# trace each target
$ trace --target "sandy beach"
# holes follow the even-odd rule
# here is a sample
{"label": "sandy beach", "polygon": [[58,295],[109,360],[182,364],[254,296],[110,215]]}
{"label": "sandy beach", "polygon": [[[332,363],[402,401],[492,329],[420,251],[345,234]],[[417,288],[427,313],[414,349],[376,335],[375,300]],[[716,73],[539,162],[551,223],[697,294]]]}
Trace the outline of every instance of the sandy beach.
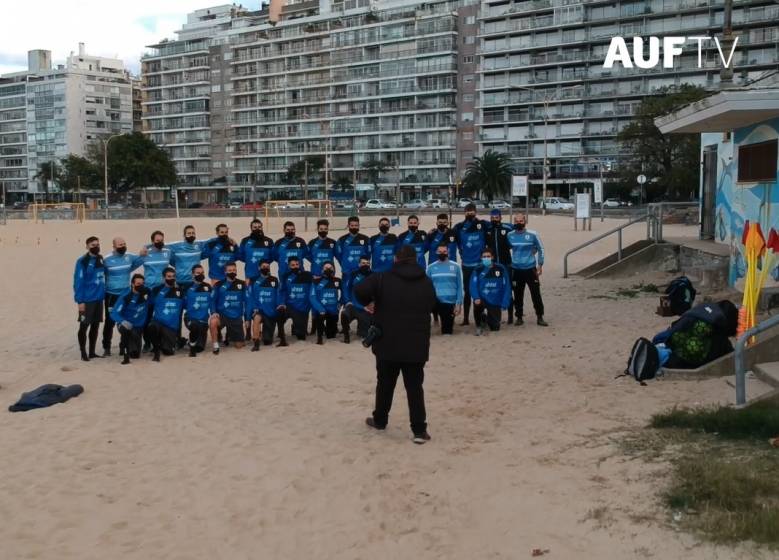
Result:
{"label": "sandy beach", "polygon": [[[0,559],[91,559],[509,559],[530,558],[532,549],[549,550],[546,559],[696,559],[762,557],[749,547],[717,547],[675,530],[659,499],[669,465],[627,457],[618,443],[628,432],[644,427],[651,414],[672,406],[725,402],[735,397],[724,379],[694,381],[665,378],[642,387],[627,378],[618,379],[634,339],[663,329],[669,321],[654,314],[657,295],[610,299],[600,297],[640,282],[663,281],[664,275],[598,282],[562,277],[563,252],[621,222],[594,220],[592,231],[574,232],[571,217],[533,216],[529,227],[539,231],[548,255],[541,284],[551,328],[503,326],[500,332],[479,338],[458,323],[453,338],[434,333],[425,384],[431,442],[421,447],[411,444],[405,395],[400,385],[386,433],[371,431],[362,421],[372,410],[375,375],[373,355],[359,344],[295,342],[288,348],[265,347],[257,354],[232,348],[191,359],[182,353],[153,364],[148,356],[122,367],[117,357],[80,363],[76,341],[76,310],[71,291],[73,267],[88,235],[99,235],[105,255],[115,234],[125,237],[133,253],[155,228],[165,231],[168,242],[180,239],[183,224],[193,222],[200,238],[211,237],[215,224],[226,220],[236,240],[249,233],[248,218],[30,223],[15,220],[0,228],[3,297],[0,301],[0,401],[3,407],[0,437],[4,456],[0,470]],[[44,383],[83,384],[85,393],[65,404],[15,415],[4,411],[19,395]],[[615,250],[615,239],[592,246],[571,261],[573,271]],[[695,227],[666,226],[666,236],[696,236]],[[379,217],[366,217],[362,232],[373,235]],[[640,225],[627,230],[626,240],[637,240],[646,233]],[[265,225],[269,236],[280,237],[281,219]]]}

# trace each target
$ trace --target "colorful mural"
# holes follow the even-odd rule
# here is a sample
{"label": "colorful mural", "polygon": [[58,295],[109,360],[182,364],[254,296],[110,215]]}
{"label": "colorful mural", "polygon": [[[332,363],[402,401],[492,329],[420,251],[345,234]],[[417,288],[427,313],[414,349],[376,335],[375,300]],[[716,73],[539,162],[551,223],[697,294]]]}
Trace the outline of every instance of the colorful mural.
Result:
{"label": "colorful mural", "polygon": [[[731,259],[729,277],[729,283],[734,286],[745,275],[746,267],[742,237],[746,221],[759,223],[766,238],[772,228],[779,232],[779,164],[774,181],[751,183],[737,183],[738,155],[737,146],[756,143],[779,138],[779,118],[734,131],[731,141],[724,141],[721,133],[702,133],[702,147],[714,145],[718,145],[718,152],[715,237],[717,242],[729,244]],[[771,272],[772,282],[779,283],[779,264],[776,264]]]}

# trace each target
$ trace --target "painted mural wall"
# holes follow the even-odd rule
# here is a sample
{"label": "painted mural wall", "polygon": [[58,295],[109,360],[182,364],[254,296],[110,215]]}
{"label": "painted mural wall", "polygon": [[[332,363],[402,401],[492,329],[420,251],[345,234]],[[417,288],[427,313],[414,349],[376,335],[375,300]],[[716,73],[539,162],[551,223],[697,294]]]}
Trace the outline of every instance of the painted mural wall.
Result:
{"label": "painted mural wall", "polygon": [[[779,118],[734,131],[731,141],[724,142],[722,133],[706,133],[702,135],[702,147],[717,144],[718,150],[715,238],[717,242],[724,243],[730,247],[730,262],[729,283],[734,286],[745,275],[746,263],[743,246],[741,242],[745,224],[747,220],[760,223],[764,235],[767,239],[771,227],[779,232],[779,167],[773,181],[753,183],[737,183],[738,157],[737,146],[756,143],[779,138]],[[779,284],[779,264],[775,261],[771,264],[772,270],[767,284]]]}

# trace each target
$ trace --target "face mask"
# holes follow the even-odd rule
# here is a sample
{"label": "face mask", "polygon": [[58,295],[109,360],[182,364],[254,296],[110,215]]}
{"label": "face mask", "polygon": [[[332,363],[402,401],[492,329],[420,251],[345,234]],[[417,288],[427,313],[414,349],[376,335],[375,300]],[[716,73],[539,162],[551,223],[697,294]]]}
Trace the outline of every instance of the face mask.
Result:
{"label": "face mask", "polygon": [[145,287],[142,285],[137,285],[133,287],[134,291],[140,294],[143,294],[145,291]]}
{"label": "face mask", "polygon": [[466,220],[469,221],[473,221],[475,219],[475,215],[468,214],[467,216],[466,214]]}
{"label": "face mask", "polygon": [[233,272],[229,273],[228,272],[225,276],[231,280],[233,280],[237,277],[237,273]]}
{"label": "face mask", "polygon": [[158,249],[162,249],[164,246],[164,242],[160,241],[156,242],[154,242],[154,247]]}
{"label": "face mask", "polygon": [[492,265],[492,258],[490,257],[483,257],[482,260],[482,264],[486,267],[491,267]]}
{"label": "face mask", "polygon": [[119,255],[124,255],[126,252],[128,247],[124,246],[116,249],[116,253]]}
{"label": "face mask", "polygon": [[199,283],[204,281],[205,279],[205,275],[203,274],[198,274],[194,276],[194,280]]}
{"label": "face mask", "polygon": [[447,229],[447,225],[443,224],[438,224],[437,229],[441,232],[445,232]]}
{"label": "face mask", "polygon": [[89,252],[93,255],[98,255],[100,252],[100,247],[98,246],[94,247],[89,248]]}
{"label": "face mask", "polygon": [[186,242],[191,244],[195,242],[196,238],[195,236],[189,236],[185,237],[185,239]]}
{"label": "face mask", "polygon": [[514,226],[516,230],[520,230],[520,231],[525,229],[525,224],[515,224],[515,226]]}
{"label": "face mask", "polygon": [[332,277],[334,272],[332,271],[334,270],[327,270],[323,271],[323,275],[326,277]]}
{"label": "face mask", "polygon": [[295,234],[294,232],[285,232],[285,238],[290,239],[294,238]]}
{"label": "face mask", "polygon": [[383,225],[379,227],[379,231],[384,234],[386,234],[389,230],[390,229],[389,226]]}
{"label": "face mask", "polygon": [[350,234],[355,235],[359,232],[359,227],[350,227],[349,230]]}
{"label": "face mask", "polygon": [[226,234],[221,234],[223,235],[218,235],[218,239],[223,242],[227,242],[228,240],[228,235]]}
{"label": "face mask", "polygon": [[327,231],[320,231],[319,233],[318,231],[318,236],[323,239],[324,239],[327,237],[328,233]]}
{"label": "face mask", "polygon": [[367,274],[369,271],[370,273],[370,266],[368,265],[362,265],[359,267],[359,271],[362,273]]}
{"label": "face mask", "polygon": [[491,222],[493,226],[499,226],[501,224],[500,220],[492,220]]}
{"label": "face mask", "polygon": [[268,276],[270,273],[270,269],[268,268],[261,268],[260,271],[261,275],[266,276]]}
{"label": "face mask", "polygon": [[408,229],[411,233],[412,231],[412,233],[417,231],[418,230],[418,226],[414,226],[410,225],[409,224]]}
{"label": "face mask", "polygon": [[443,262],[444,261],[447,259],[448,255],[444,254],[437,254],[437,256],[438,260]]}
{"label": "face mask", "polygon": [[168,286],[174,286],[175,284],[175,278],[171,279],[166,279],[165,282]]}
{"label": "face mask", "polygon": [[262,230],[252,230],[251,235],[252,238],[254,239],[258,239],[262,237],[264,235],[263,234]]}

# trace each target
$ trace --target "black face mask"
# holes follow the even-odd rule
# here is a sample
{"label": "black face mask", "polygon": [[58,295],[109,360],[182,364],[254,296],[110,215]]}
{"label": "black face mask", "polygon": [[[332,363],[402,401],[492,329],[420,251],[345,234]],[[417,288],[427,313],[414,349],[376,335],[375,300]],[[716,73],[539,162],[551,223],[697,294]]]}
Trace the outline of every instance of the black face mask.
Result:
{"label": "black face mask", "polygon": [[268,276],[270,273],[270,269],[268,268],[261,268],[260,270],[260,274],[263,276]]}
{"label": "black face mask", "polygon": [[115,252],[119,255],[123,255],[126,253],[127,249],[126,245],[122,247],[118,247]]}
{"label": "black face mask", "polygon": [[409,231],[412,232],[412,233],[417,231],[418,230],[418,226],[413,226],[409,225],[408,228]]}
{"label": "black face mask", "polygon": [[323,271],[323,276],[328,277],[328,278],[333,276],[334,272],[333,270],[328,270],[330,269]]}
{"label": "black face mask", "polygon": [[447,229],[447,225],[441,224],[440,223],[437,227],[437,229],[441,232],[445,232]]}
{"label": "black face mask", "polygon": [[471,221],[475,220],[475,215],[466,215],[466,221]]}
{"label": "black face mask", "polygon": [[299,272],[299,268],[294,268],[290,267],[289,270],[290,273],[293,274],[297,274]]}
{"label": "black face mask", "polygon": [[100,247],[98,246],[94,247],[90,247],[89,249],[89,252],[93,255],[98,255],[100,252]]}
{"label": "black face mask", "polygon": [[237,273],[233,272],[231,273],[227,273],[226,276],[228,279],[233,280],[237,277]]}
{"label": "black face mask", "polygon": [[515,224],[514,226],[515,230],[519,230],[520,231],[525,229],[525,224]]}
{"label": "black face mask", "polygon": [[448,255],[444,254],[437,254],[437,257],[439,261],[444,261],[447,259]]}
{"label": "black face mask", "polygon": [[195,236],[186,236],[185,239],[186,242],[191,244],[195,242],[196,238]]}
{"label": "black face mask", "polygon": [[228,234],[218,235],[219,240],[223,242],[227,242],[229,241]]}
{"label": "black face mask", "polygon": [[359,271],[364,274],[366,274],[370,272],[370,266],[368,265],[362,265],[359,267]]}
{"label": "black face mask", "polygon": [[205,279],[205,275],[203,274],[198,274],[194,276],[194,279],[195,281],[200,283],[204,281]]}
{"label": "black face mask", "polygon": [[384,234],[386,234],[389,230],[390,229],[389,226],[383,225],[379,227],[379,231]]}
{"label": "black face mask", "polygon": [[285,238],[290,239],[291,239],[295,237],[295,233],[293,232],[285,232]]}
{"label": "black face mask", "polygon": [[165,282],[168,286],[172,286],[171,287],[175,285],[175,278],[171,279],[166,279]]}
{"label": "black face mask", "polygon": [[263,236],[263,231],[261,230],[252,230],[251,235],[252,238],[255,239],[261,239]]}
{"label": "black face mask", "polygon": [[143,285],[138,285],[140,286],[135,286],[134,289],[135,292],[141,294],[145,294],[147,290],[145,286]]}
{"label": "black face mask", "polygon": [[160,241],[156,242],[153,243],[154,247],[158,249],[162,249],[164,246],[164,242]]}
{"label": "black face mask", "polygon": [[318,231],[318,236],[323,239],[324,239],[327,237],[328,233],[327,231],[320,231],[319,233]]}
{"label": "black face mask", "polygon": [[349,230],[350,234],[355,235],[358,233],[359,233],[359,228],[350,227]]}

